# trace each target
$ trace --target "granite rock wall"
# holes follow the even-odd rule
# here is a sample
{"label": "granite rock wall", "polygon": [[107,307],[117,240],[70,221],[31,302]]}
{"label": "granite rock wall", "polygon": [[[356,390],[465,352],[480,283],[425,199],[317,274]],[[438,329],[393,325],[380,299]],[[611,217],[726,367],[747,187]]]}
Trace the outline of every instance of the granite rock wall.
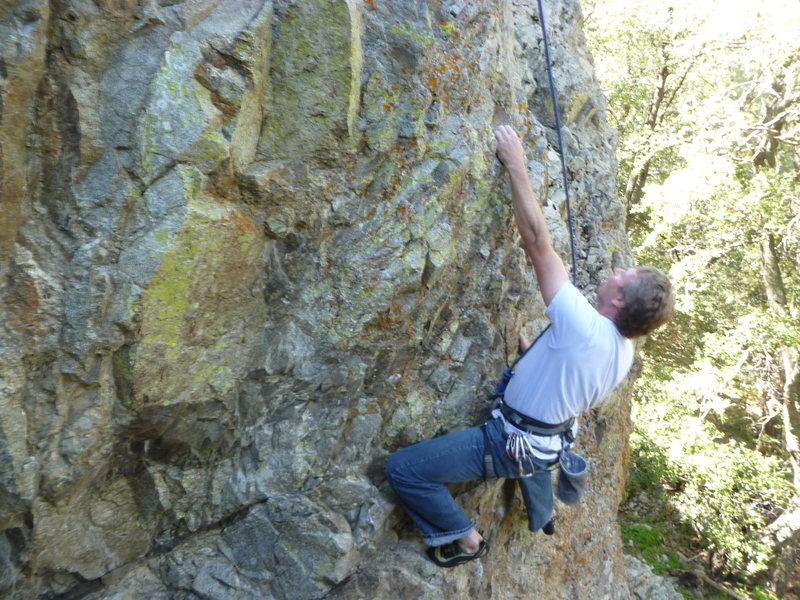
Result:
{"label": "granite rock wall", "polygon": [[[393,499],[382,472],[387,456],[398,447],[482,420],[496,376],[514,354],[518,330],[534,334],[544,326],[543,307],[526,257],[516,242],[505,174],[492,153],[492,126],[512,122],[524,136],[532,178],[558,250],[569,259],[566,211],[536,3],[529,0],[13,0],[0,2],[0,595],[11,598],[168,599],[464,598],[629,599],[616,516],[622,486],[629,425],[626,386],[604,409],[585,418],[580,448],[592,461],[593,474],[585,503],[558,508],[557,535],[530,534],[514,482],[474,483],[453,488],[494,547],[489,559],[445,573],[422,556],[420,537]],[[545,3],[566,142],[580,287],[590,296],[612,266],[631,263],[614,188],[614,142],[584,40],[577,0],[549,0]]]}

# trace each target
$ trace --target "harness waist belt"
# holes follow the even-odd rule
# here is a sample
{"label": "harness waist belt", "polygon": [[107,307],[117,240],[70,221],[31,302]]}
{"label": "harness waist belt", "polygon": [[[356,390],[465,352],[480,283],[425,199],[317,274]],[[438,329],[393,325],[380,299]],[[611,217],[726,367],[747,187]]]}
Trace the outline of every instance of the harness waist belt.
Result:
{"label": "harness waist belt", "polygon": [[505,419],[519,429],[528,433],[541,436],[554,436],[570,430],[575,420],[574,416],[559,424],[548,424],[527,416],[508,406],[505,402],[500,402],[500,409]]}

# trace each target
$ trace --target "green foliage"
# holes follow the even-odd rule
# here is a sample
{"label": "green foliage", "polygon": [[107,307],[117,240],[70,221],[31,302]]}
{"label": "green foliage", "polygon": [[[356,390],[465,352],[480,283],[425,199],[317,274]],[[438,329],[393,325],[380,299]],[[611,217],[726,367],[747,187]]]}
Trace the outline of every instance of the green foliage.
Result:
{"label": "green foliage", "polygon": [[665,448],[661,447],[651,438],[646,430],[638,428],[631,440],[631,458],[626,489],[626,493],[629,497],[640,491],[645,491],[655,489],[665,483],[674,484],[679,484],[679,470],[668,455]]}
{"label": "green foliage", "polygon": [[790,465],[783,444],[782,403],[794,401],[785,397],[786,362],[800,349],[800,158],[800,4],[786,0],[739,4],[717,0],[699,3],[661,3],[650,0],[584,0],[585,26],[608,102],[611,119],[619,130],[619,194],[627,202],[629,234],[638,263],[655,265],[670,274],[676,294],[676,318],[642,345],[646,365],[636,387],[628,495],[652,497],[661,507],[650,515],[652,526],[676,516],[680,526],[663,533],[671,543],[682,543],[713,557],[717,574],[739,576],[746,584],[770,566],[771,549],[760,540],[764,528],[779,515],[792,493]]}
{"label": "green foliage", "polygon": [[693,372],[674,377],[669,388],[655,386],[647,367],[637,386],[637,402],[634,409],[636,428],[631,440],[632,456],[628,495],[642,490],[649,492],[658,486],[668,489],[667,502],[677,511],[687,530],[693,531],[700,546],[725,557],[726,571],[754,574],[765,568],[769,558],[768,549],[760,540],[760,534],[766,522],[787,504],[791,489],[784,476],[784,465],[780,459],[764,456],[744,442],[733,438],[721,431],[700,412],[697,397],[708,385],[708,374]]}
{"label": "green foliage", "polygon": [[655,574],[662,575],[669,569],[683,569],[687,567],[680,561],[675,553],[666,549],[664,543],[664,537],[658,529],[643,524],[622,524],[621,529],[623,539],[633,545],[640,556],[652,567]]}
{"label": "green foliage", "polygon": [[753,600],[779,600],[777,597],[761,589],[760,587],[756,586],[750,593]]}

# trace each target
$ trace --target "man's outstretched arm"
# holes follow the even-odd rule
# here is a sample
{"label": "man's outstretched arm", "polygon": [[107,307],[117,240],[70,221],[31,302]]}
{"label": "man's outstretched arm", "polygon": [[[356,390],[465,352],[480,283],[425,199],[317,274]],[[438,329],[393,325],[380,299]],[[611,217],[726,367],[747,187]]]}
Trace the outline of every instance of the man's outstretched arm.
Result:
{"label": "man's outstretched arm", "polygon": [[568,278],[563,262],[553,248],[543,213],[534,193],[528,175],[523,148],[518,136],[512,128],[504,125],[495,130],[498,157],[507,169],[511,178],[512,201],[516,223],[522,238],[522,246],[532,261],[544,302],[547,306]]}

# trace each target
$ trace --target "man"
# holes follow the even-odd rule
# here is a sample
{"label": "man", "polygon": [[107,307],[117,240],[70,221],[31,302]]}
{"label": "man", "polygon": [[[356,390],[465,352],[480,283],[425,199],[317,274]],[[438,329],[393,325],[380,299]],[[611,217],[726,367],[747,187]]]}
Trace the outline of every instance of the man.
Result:
{"label": "man", "polygon": [[[537,487],[537,515],[530,516],[532,530],[540,529],[550,518],[553,503],[548,468],[557,462],[564,432],[575,433],[574,417],[598,404],[627,375],[633,359],[632,338],[645,335],[668,320],[674,307],[669,280],[655,268],[615,269],[613,275],[597,288],[595,309],[570,282],[564,264],[552,246],[546,222],[529,180],[523,148],[516,132],[509,126],[500,126],[495,132],[497,155],[510,174],[513,210],[524,248],[532,262],[551,325],[530,349],[527,340],[520,336],[521,350],[528,350],[518,362],[504,393],[504,407],[493,412],[494,418],[482,427],[475,427],[416,444],[395,453],[387,462],[387,477],[406,511],[423,533],[429,558],[439,566],[451,567],[486,555],[489,546],[453,499],[445,484],[493,476],[510,478],[531,477],[538,473],[548,488]],[[559,435],[547,433],[558,426]],[[493,467],[494,473],[488,474],[487,463]]]}

